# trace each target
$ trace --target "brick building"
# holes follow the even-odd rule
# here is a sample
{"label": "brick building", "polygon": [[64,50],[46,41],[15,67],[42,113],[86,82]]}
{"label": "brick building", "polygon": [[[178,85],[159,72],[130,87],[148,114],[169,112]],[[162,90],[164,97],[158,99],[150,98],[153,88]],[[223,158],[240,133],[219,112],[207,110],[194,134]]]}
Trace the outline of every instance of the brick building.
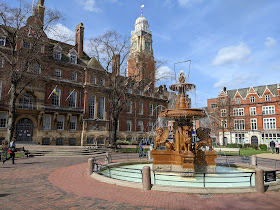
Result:
{"label": "brick building", "polygon": [[268,85],[231,90],[226,90],[225,86],[219,94],[217,98],[207,100],[207,107],[208,113],[212,122],[217,129],[216,135],[220,144],[228,144],[233,143],[244,144],[256,144],[254,145],[264,144],[268,145],[271,140],[280,141],[280,84],[275,84],[271,85]]}
{"label": "brick building", "polygon": [[[52,145],[77,145],[108,144],[111,131],[109,111],[110,104],[108,100],[108,93],[110,89],[108,82],[108,76],[102,66],[94,57],[90,57],[83,51],[84,27],[82,23],[78,24],[75,31],[76,35],[75,45],[71,45],[55,40],[50,39],[44,33],[36,45],[38,60],[24,63],[24,57],[34,46],[28,41],[32,38],[33,29],[44,21],[44,1],[38,0],[34,15],[28,18],[26,25],[20,29],[25,36],[18,38],[16,48],[19,55],[19,61],[16,66],[18,72],[26,65],[29,70],[23,74],[33,81],[20,92],[24,84],[20,83],[18,87],[19,96],[16,102],[15,135],[18,142],[33,142],[37,144]],[[144,77],[140,77],[137,82],[132,82],[127,86],[134,85],[133,92],[130,88],[126,89],[130,99],[119,120],[118,135],[119,140],[136,141],[143,138],[152,138],[152,134],[158,114],[162,108],[167,106],[166,86],[155,87],[153,82],[148,84],[143,81]],[[1,141],[6,137],[9,108],[11,82],[10,71],[11,67],[8,61],[11,46],[7,37],[7,30],[15,30],[0,25],[0,132]],[[144,72],[155,72],[154,65],[150,65],[148,70],[146,66],[136,64],[134,70],[137,72],[142,71],[142,75],[148,75]],[[151,44],[147,58],[148,63],[153,60]],[[132,68],[129,68],[130,76],[137,75]],[[139,43],[139,48],[143,49],[144,43]],[[135,44],[131,44],[132,52]],[[145,57],[145,51],[140,55]],[[146,62],[144,57],[141,62]],[[131,64],[128,59],[128,66]],[[140,28],[140,32],[144,29]]]}

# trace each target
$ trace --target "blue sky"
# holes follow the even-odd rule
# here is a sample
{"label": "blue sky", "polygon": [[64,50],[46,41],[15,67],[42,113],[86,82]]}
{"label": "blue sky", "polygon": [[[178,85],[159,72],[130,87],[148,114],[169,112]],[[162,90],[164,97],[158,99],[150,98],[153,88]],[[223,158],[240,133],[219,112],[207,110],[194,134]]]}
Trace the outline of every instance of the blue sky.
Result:
{"label": "blue sky", "polygon": [[[154,57],[169,60],[162,70],[173,71],[174,63],[186,60],[192,60],[190,74],[190,82],[197,86],[196,93],[191,94],[194,107],[206,106],[208,98],[215,98],[224,85],[229,89],[235,89],[261,85],[280,83],[280,20],[279,16],[280,6],[280,0],[58,0],[45,0],[46,7],[59,9],[64,15],[64,19],[56,26],[72,35],[77,24],[83,21],[85,28],[85,45],[90,37],[100,35],[109,29],[113,29],[124,35],[129,35],[134,28],[135,21],[140,15],[140,5],[145,4],[143,15],[147,18],[153,34],[153,43]],[[188,62],[176,66],[177,75],[181,68],[188,73]],[[170,82],[162,81],[169,86]]]}

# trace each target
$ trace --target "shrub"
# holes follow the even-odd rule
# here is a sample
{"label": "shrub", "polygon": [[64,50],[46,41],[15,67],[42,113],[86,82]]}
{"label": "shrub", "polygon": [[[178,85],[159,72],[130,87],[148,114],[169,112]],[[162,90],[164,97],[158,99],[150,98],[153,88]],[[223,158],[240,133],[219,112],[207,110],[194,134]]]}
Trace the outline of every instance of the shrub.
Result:
{"label": "shrub", "polygon": [[238,148],[242,148],[242,144],[238,144],[238,146],[237,144]]}
{"label": "shrub", "polygon": [[260,144],[259,147],[261,150],[265,150],[266,152],[267,149],[267,145],[263,144]]}
{"label": "shrub", "polygon": [[127,145],[132,144],[130,142],[123,140],[124,141],[120,140],[118,140],[117,139],[116,144],[123,145]]}
{"label": "shrub", "polygon": [[130,144],[134,145],[138,145],[139,144],[138,141],[134,141],[136,140],[132,141],[132,143]]}
{"label": "shrub", "polygon": [[250,146],[250,144],[245,144],[244,143],[243,148],[249,148]]}
{"label": "shrub", "polygon": [[251,148],[254,148],[252,149],[258,150],[258,145],[251,144]]}
{"label": "shrub", "polygon": [[238,145],[236,144],[228,144],[227,147],[230,148],[238,148]]}

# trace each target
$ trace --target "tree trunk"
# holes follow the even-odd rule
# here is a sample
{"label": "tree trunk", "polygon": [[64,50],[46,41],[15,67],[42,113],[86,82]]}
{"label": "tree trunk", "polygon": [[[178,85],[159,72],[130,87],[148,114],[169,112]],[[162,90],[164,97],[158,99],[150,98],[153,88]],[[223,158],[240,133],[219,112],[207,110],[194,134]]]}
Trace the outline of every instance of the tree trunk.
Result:
{"label": "tree trunk", "polygon": [[16,87],[17,87],[16,83],[12,82],[11,85],[11,89],[10,93],[11,93],[9,104],[9,113],[8,117],[7,134],[6,139],[9,143],[13,137],[15,129],[15,125],[16,111],[16,98],[17,100]]}
{"label": "tree trunk", "polygon": [[118,118],[114,118],[113,121],[113,137],[112,141],[113,145],[112,145],[115,149],[116,151],[117,147],[117,143],[116,145],[117,137],[117,128]]}

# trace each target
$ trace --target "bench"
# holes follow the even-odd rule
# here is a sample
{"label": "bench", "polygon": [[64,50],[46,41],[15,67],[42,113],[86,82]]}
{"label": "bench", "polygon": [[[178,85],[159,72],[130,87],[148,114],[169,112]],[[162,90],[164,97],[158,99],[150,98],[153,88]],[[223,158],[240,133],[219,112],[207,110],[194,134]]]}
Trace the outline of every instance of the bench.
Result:
{"label": "bench", "polygon": [[29,150],[25,150],[25,148],[23,147],[19,147],[21,148],[16,148],[16,150],[17,152],[22,151],[23,151],[27,158],[28,158],[30,154]]}
{"label": "bench", "polygon": [[240,157],[240,148],[214,148],[215,151],[221,155],[222,154],[226,155],[224,154],[228,153],[238,153]]}
{"label": "bench", "polygon": [[244,163],[249,163],[250,161],[250,157],[248,157],[242,156],[241,158],[241,162]]}

